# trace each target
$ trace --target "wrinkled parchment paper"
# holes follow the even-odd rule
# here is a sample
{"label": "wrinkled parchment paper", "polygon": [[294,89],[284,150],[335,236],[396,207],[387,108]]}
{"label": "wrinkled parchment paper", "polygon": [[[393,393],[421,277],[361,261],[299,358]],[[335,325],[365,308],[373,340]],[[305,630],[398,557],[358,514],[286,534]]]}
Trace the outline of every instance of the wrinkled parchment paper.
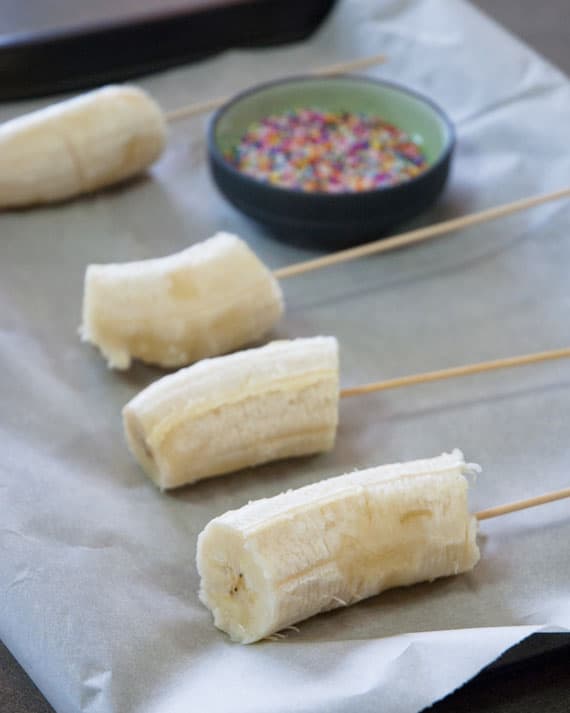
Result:
{"label": "wrinkled parchment paper", "polygon": [[[84,268],[88,263],[131,260],[169,254],[224,228],[244,236],[265,261],[276,268],[306,256],[303,251],[272,241],[216,194],[205,164],[205,118],[175,125],[167,152],[147,180],[68,205],[0,215],[0,635],[59,713],[165,713],[368,712],[413,713],[450,692],[515,643],[535,631],[570,628],[570,509],[565,501],[481,524],[482,561],[471,574],[395,591],[305,622],[284,640],[245,647],[229,643],[198,601],[194,555],[197,534],[211,517],[249,501],[358,467],[433,455],[457,446],[485,468],[470,493],[473,510],[569,485],[570,366],[562,362],[373,395],[342,403],[337,448],[330,455],[275,464],[217,479],[171,494],[160,494],[134,464],[123,443],[120,422],[121,405],[161,372],[139,365],[126,375],[109,372],[99,354],[77,339]],[[391,61],[368,74],[400,81],[435,98],[458,124],[458,148],[450,186],[442,202],[419,222],[435,221],[569,184],[570,90],[566,77],[508,34],[459,0],[344,0],[314,37],[298,46],[228,53],[194,66],[174,70],[140,81],[166,108],[227,93],[254,82],[356,56],[385,52]],[[344,385],[569,344],[570,205],[557,203],[421,246],[297,278],[284,283],[288,310],[275,335],[283,337],[333,333],[341,341]],[[46,102],[28,102],[1,108],[2,120]]]}

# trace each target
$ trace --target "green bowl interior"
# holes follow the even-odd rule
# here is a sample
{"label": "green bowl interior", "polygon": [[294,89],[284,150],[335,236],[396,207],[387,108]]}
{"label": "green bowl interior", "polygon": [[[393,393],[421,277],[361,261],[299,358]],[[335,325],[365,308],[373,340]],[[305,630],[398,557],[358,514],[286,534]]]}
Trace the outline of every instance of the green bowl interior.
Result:
{"label": "green bowl interior", "polygon": [[278,114],[292,109],[309,108],[336,112],[343,111],[360,112],[378,116],[406,131],[420,146],[430,166],[439,158],[451,139],[449,127],[436,110],[421,98],[389,84],[379,84],[359,78],[338,77],[334,78],[307,80],[292,80],[268,86],[244,95],[224,110],[216,125],[214,137],[219,149],[224,155],[232,151],[251,124],[272,114]]}

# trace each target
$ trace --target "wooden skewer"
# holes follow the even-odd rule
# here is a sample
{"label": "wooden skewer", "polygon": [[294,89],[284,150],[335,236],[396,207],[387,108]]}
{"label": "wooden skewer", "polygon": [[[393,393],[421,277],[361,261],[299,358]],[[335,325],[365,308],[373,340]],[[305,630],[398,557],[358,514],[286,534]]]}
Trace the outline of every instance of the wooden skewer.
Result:
{"label": "wooden skewer", "polygon": [[326,256],[290,265],[273,271],[274,276],[278,279],[283,279],[296,276],[304,273],[361,258],[369,255],[386,252],[409,245],[426,241],[453,231],[462,229],[497,219],[550,202],[570,197],[570,187],[559,190],[523,199],[461,217],[445,221],[365,244],[357,247],[339,251]]}
{"label": "wooden skewer", "polygon": [[165,113],[165,119],[169,122],[173,122],[210,112],[215,110],[224,104],[230,97],[219,97],[217,98],[208,100],[201,102],[197,102],[191,105],[185,106],[179,108]]}
{"label": "wooden skewer", "polygon": [[371,393],[418,384],[431,382],[503,369],[570,357],[570,347],[547,351],[477,363],[407,376],[347,388],[340,390],[340,397],[344,398]]}
{"label": "wooden skewer", "polygon": [[367,57],[359,58],[345,62],[338,63],[314,70],[309,73],[315,76],[334,76],[338,74],[342,74],[357,71],[381,64],[386,63],[386,56],[382,54],[377,54]]}
{"label": "wooden skewer", "polygon": [[[352,72],[370,67],[376,65],[384,63],[387,58],[383,55],[379,54],[364,58],[360,58],[342,63],[338,63],[312,71],[310,75],[323,77]],[[200,102],[197,102],[165,113],[165,117],[168,122],[172,122],[210,112],[220,107],[232,98],[228,96],[226,96]]]}
{"label": "wooden skewer", "polygon": [[486,509],[475,513],[475,516],[479,521],[501,516],[510,513],[563,499],[570,497],[570,488],[566,488],[560,490],[507,504]]}
{"label": "wooden skewer", "polygon": [[[525,355],[477,363],[460,367],[456,367],[414,375],[387,380],[341,390],[340,397],[349,397],[417,384],[430,382],[502,369],[570,357],[570,347]],[[475,517],[480,521],[570,497],[570,487],[560,490],[507,504],[486,509],[475,513]]]}

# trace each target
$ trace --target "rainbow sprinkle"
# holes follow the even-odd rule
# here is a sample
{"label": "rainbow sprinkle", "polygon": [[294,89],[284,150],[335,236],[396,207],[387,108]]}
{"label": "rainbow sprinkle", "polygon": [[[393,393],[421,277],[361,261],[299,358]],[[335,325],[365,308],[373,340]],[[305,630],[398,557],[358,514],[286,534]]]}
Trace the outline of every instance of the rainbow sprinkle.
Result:
{"label": "rainbow sprinkle", "polygon": [[234,149],[225,158],[241,172],[256,179],[278,186],[310,192],[338,193],[363,191],[395,185],[418,175],[429,166],[418,144],[405,132],[375,116],[360,113],[323,111],[305,108],[267,117],[251,125]]}

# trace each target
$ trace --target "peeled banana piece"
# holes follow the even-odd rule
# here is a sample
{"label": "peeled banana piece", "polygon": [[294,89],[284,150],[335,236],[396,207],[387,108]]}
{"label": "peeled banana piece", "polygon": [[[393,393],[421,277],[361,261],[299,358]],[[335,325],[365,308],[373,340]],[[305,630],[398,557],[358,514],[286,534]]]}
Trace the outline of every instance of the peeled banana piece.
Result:
{"label": "peeled banana piece", "polygon": [[476,520],[468,513],[466,472],[480,470],[477,465],[466,464],[460,450],[434,458],[372,468],[323,481],[267,499],[258,500],[213,519],[199,535],[197,547],[197,566],[201,578],[200,599],[213,613],[215,625],[235,641],[245,644],[257,641],[318,613],[354,603],[390,588],[426,581],[471,570],[480,559],[476,540]]}
{"label": "peeled banana piece", "polygon": [[149,95],[134,86],[108,86],[12,120],[0,125],[0,209],[29,206],[60,201],[114,184],[139,174],[157,159],[164,149],[166,141],[166,125],[162,111]]}
{"label": "peeled banana piece", "polygon": [[232,351],[252,343],[264,336],[275,324],[283,314],[283,297],[278,282],[243,240],[232,234],[218,233],[213,237],[178,253],[162,258],[119,264],[91,265],[86,270],[83,305],[82,339],[98,347],[112,369],[127,369],[134,358],[164,367],[180,367],[207,357]]}
{"label": "peeled banana piece", "polygon": [[262,347],[203,361],[153,383],[128,403],[123,410],[124,429],[129,448],[141,466],[161,489],[168,489],[273,460],[328,451],[334,446],[338,417],[338,343],[332,336],[278,341]]}

